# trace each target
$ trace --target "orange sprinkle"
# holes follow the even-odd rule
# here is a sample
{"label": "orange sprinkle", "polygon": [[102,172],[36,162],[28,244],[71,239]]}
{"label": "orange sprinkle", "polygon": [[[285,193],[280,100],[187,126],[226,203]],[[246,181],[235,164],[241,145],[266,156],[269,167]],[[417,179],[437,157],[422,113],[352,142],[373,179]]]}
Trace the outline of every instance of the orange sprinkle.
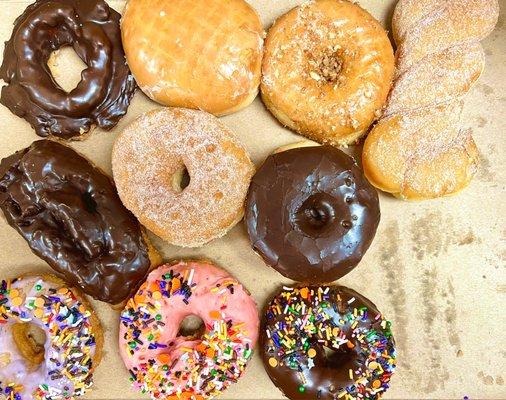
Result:
{"label": "orange sprinkle", "polygon": [[158,300],[162,298],[162,296],[160,292],[158,291],[154,291],[156,292],[153,292],[152,296],[154,300]]}
{"label": "orange sprinkle", "polygon": [[22,298],[20,297],[16,297],[11,300],[12,305],[18,307],[16,306],[20,306],[23,302]]}
{"label": "orange sprinkle", "polygon": [[379,388],[381,385],[381,384],[380,380],[376,380],[372,382],[372,387],[375,389]]}
{"label": "orange sprinkle", "polygon": [[212,319],[220,319],[221,317],[221,315],[219,311],[211,311],[210,310],[209,315]]}
{"label": "orange sprinkle", "polygon": [[352,349],[356,346],[350,341],[347,342],[347,347],[351,349]]}
{"label": "orange sprinkle", "polygon": [[63,287],[58,290],[58,294],[64,295],[68,293],[68,288]]}
{"label": "orange sprinkle", "polygon": [[34,310],[34,316],[39,319],[41,319],[44,315],[44,311],[40,308],[38,308]]}
{"label": "orange sprinkle", "polygon": [[10,294],[11,298],[14,298],[19,297],[19,293],[20,294],[18,290],[16,289],[12,289],[11,291],[10,289]]}
{"label": "orange sprinkle", "polygon": [[206,352],[206,356],[209,358],[214,358],[215,356],[215,350],[211,348],[208,348]]}
{"label": "orange sprinkle", "polygon": [[179,279],[175,278],[173,278],[172,281],[172,289],[171,287],[172,292],[176,291],[177,290],[181,287],[181,283]]}
{"label": "orange sprinkle", "polygon": [[168,364],[170,361],[170,356],[167,354],[163,353],[158,355],[158,360],[163,364]]}
{"label": "orange sprinkle", "polygon": [[301,298],[307,299],[308,297],[309,292],[308,288],[305,287],[305,288],[300,289],[300,295],[303,297]]}
{"label": "orange sprinkle", "polygon": [[204,353],[206,350],[207,346],[202,343],[200,343],[200,344],[196,346],[196,350],[201,353]]}
{"label": "orange sprinkle", "polygon": [[41,308],[43,307],[45,303],[44,299],[39,297],[35,299],[34,304],[35,306]]}
{"label": "orange sprinkle", "polygon": [[278,363],[277,359],[273,357],[272,356],[269,360],[269,365],[273,368],[277,367]]}
{"label": "orange sprinkle", "polygon": [[314,358],[315,357],[317,353],[315,349],[314,348],[310,348],[308,351],[308,355],[310,358]]}

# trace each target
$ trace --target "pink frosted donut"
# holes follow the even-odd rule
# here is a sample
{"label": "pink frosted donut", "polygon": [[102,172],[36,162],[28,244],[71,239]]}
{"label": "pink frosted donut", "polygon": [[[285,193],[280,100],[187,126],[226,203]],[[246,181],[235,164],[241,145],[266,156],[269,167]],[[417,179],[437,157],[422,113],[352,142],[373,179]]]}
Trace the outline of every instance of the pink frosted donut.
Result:
{"label": "pink frosted donut", "polygon": [[[165,265],[151,272],[134,297],[129,300],[121,315],[120,334],[120,353],[131,376],[134,388],[149,393],[153,399],[204,399],[216,396],[239,379],[250,359],[258,337],[259,319],[255,302],[243,286],[225,271],[207,262],[183,261]],[[182,336],[179,332],[182,321],[191,315],[201,317],[206,331],[200,336]]]}

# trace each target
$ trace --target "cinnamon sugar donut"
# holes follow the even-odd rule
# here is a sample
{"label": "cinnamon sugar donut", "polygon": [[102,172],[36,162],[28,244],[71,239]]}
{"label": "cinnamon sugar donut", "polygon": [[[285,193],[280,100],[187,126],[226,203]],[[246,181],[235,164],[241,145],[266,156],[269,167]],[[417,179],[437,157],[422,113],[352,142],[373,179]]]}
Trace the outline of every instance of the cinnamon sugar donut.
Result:
{"label": "cinnamon sugar donut", "polygon": [[383,28],[369,13],[356,4],[341,0],[317,0],[308,2],[290,11],[275,22],[267,36],[262,70],[263,78],[261,87],[263,99],[267,107],[282,124],[301,134],[321,143],[345,145],[355,142],[364,135],[374,120],[378,117],[387,98],[394,72],[394,59],[392,46]]}
{"label": "cinnamon sugar donut", "polygon": [[166,108],[147,113],[138,118],[119,135],[113,148],[112,161],[114,177],[120,197],[127,208],[149,229],[170,243],[184,247],[197,247],[226,234],[243,216],[245,199],[254,167],[245,149],[232,132],[219,122],[217,118],[203,111],[174,108]]}

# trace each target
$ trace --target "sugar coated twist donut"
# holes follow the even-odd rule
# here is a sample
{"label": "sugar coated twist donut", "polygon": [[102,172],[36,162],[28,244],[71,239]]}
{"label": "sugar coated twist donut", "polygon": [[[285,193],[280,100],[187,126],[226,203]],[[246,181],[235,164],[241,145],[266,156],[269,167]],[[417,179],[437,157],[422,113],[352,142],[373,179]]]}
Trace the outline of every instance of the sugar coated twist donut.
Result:
{"label": "sugar coated twist donut", "polygon": [[363,157],[364,170],[369,180],[377,187],[398,197],[409,200],[422,200],[453,194],[467,186],[477,170],[479,156],[477,148],[469,130],[461,128],[460,118],[463,108],[463,98],[481,75],[485,62],[485,56],[480,41],[491,33],[497,21],[499,9],[497,0],[401,0],[397,5],[393,19],[393,32],[398,45],[396,78],[383,117],[369,135],[364,146]]}
{"label": "sugar coated twist donut", "polygon": [[[207,262],[182,262],[168,264],[153,271],[134,297],[128,303],[121,315],[120,336],[120,353],[131,375],[134,387],[151,394],[151,398],[186,399],[198,400],[214,397],[239,379],[250,359],[257,340],[259,321],[255,303],[243,286],[223,270]],[[201,337],[188,337],[178,333],[181,322],[190,315],[200,316],[205,326],[205,331]]]}
{"label": "sugar coated twist donut", "polygon": [[[213,116],[201,111],[173,108],[166,108],[144,114],[124,130],[117,139],[113,148],[112,165],[118,192],[125,206],[151,231],[173,244],[185,247],[197,247],[226,234],[243,216],[245,199],[254,167],[245,149],[236,136]],[[182,179],[186,172],[187,180]]]}
{"label": "sugar coated twist donut", "polygon": [[262,97],[266,105],[282,124],[318,142],[336,145],[347,145],[355,142],[366,133],[369,127],[378,116],[388,96],[394,71],[394,59],[392,46],[383,28],[369,13],[356,4],[341,0],[318,0],[306,2],[278,19],[268,32],[262,69],[263,77],[261,87]]}
{"label": "sugar coated twist donut", "polygon": [[[31,399],[50,400],[68,400],[84,394],[93,384],[93,373],[100,361],[102,353],[103,335],[99,322],[92,309],[76,290],[66,286],[63,281],[49,275],[33,275],[10,280],[2,280],[0,284],[0,398],[15,400]],[[46,342],[42,345],[37,343],[29,333],[32,326],[44,331]]]}
{"label": "sugar coated twist donut", "polygon": [[389,321],[385,320],[374,304],[356,292],[343,286],[315,286],[286,287],[271,300],[266,312],[266,320],[261,339],[264,363],[267,371],[274,384],[279,387],[288,398],[294,400],[316,399],[327,400],[343,399],[348,400],[363,399],[378,400],[389,386],[389,382],[396,365],[396,351]]}

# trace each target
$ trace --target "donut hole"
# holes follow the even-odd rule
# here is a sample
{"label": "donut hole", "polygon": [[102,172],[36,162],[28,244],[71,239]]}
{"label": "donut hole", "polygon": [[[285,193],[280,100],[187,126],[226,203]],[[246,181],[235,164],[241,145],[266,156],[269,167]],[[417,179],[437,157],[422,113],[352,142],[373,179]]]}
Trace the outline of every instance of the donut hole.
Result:
{"label": "donut hole", "polygon": [[336,217],[335,212],[335,208],[333,204],[334,200],[330,196],[325,193],[316,193],[305,200],[295,212],[293,218],[293,223],[298,230],[310,236],[321,235],[322,231],[326,230],[334,221]]}
{"label": "donut hole", "polygon": [[187,167],[184,165],[180,168],[173,174],[172,179],[172,186],[173,190],[177,193],[182,193],[190,184],[191,179]]}
{"label": "donut hole", "polygon": [[182,320],[179,327],[178,336],[189,338],[194,340],[202,338],[205,332],[205,324],[203,320],[199,316],[195,315],[189,315]]}
{"label": "donut hole", "polygon": [[46,333],[39,327],[30,323],[17,323],[12,325],[12,331],[13,339],[18,351],[21,355],[29,364],[35,368],[39,366],[44,361],[45,353],[45,345],[47,338]]}
{"label": "donut hole", "polygon": [[324,353],[325,355],[326,363],[329,367],[339,369],[351,362],[355,356],[354,352],[347,348],[341,345],[342,348],[337,349],[325,346],[323,346]]}
{"label": "donut hole", "polygon": [[80,82],[82,78],[81,74],[83,70],[87,69],[88,65],[80,58],[72,46],[65,46],[56,50],[51,53],[47,62],[48,67],[53,79],[61,89],[68,93],[75,89]]}
{"label": "donut hole", "polygon": [[333,46],[320,50],[314,50],[308,54],[309,72],[310,77],[320,83],[336,84],[342,81],[341,73],[343,69],[343,60],[340,46]]}

